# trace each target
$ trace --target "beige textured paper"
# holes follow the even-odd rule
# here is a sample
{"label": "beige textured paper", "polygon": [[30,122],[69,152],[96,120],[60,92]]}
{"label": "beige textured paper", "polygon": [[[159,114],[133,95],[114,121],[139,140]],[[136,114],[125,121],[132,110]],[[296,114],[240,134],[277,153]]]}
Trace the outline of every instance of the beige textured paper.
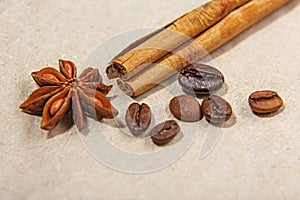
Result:
{"label": "beige textured paper", "polygon": [[[88,152],[79,139],[77,132],[72,128],[51,139],[46,139],[47,133],[39,129],[41,118],[27,115],[19,111],[18,106],[36,86],[30,76],[30,72],[47,65],[56,66],[58,58],[72,59],[78,66],[83,66],[83,62],[100,43],[119,33],[142,27],[157,27],[196,7],[205,1],[189,1],[173,0],[155,1],[141,0],[111,1],[101,0],[79,1],[17,1],[1,0],[0,5],[0,73],[1,77],[0,98],[0,199],[142,199],[146,200],[163,199],[298,199],[300,195],[299,187],[300,183],[300,130],[299,126],[300,72],[299,63],[300,39],[299,35],[300,1],[293,0],[213,53],[212,56],[225,76],[227,84],[227,92],[224,96],[232,105],[237,122],[233,127],[224,129],[220,139],[215,148],[204,161],[198,159],[200,148],[206,137],[208,125],[203,119],[200,123],[201,131],[188,151],[172,165],[158,172],[141,175],[121,173],[107,167],[96,161]],[[252,114],[247,103],[247,96],[256,89],[274,89],[280,94],[285,102],[285,108],[283,112],[271,118],[259,118]],[[130,148],[129,144],[139,144],[144,145],[142,141],[119,135],[112,131],[107,137]],[[142,11],[136,14],[135,10]]]}

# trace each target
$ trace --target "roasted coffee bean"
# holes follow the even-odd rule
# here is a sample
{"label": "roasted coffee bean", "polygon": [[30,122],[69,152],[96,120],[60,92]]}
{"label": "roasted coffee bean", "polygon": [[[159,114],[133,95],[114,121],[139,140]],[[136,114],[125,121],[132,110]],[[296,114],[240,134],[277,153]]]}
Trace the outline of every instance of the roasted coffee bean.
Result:
{"label": "roasted coffee bean", "polygon": [[150,108],[147,104],[143,103],[141,105],[137,103],[132,103],[128,108],[126,113],[125,120],[128,127],[130,131],[133,135],[138,135],[142,133],[147,130],[151,121],[151,112]]}
{"label": "roasted coffee bean", "polygon": [[178,124],[175,120],[168,120],[157,125],[153,128],[150,134],[153,142],[154,143],[159,146],[164,145],[170,142],[177,134],[180,130],[180,126]]}
{"label": "roasted coffee bean", "polygon": [[262,91],[257,91],[251,94],[249,97],[248,101],[251,108],[254,113],[263,114],[274,112],[278,110],[283,104],[283,100],[281,98],[275,91],[268,90],[264,90]]}
{"label": "roasted coffee bean", "polygon": [[222,73],[218,70],[217,69],[207,65],[196,63],[195,64],[187,66],[186,68],[182,69],[182,70],[178,77],[178,81],[179,83],[182,87],[184,91],[188,91],[188,93],[194,93],[198,95],[208,94],[217,90],[221,88],[224,82],[224,77]]}
{"label": "roasted coffee bean", "polygon": [[193,97],[189,95],[183,95],[172,98],[172,99],[169,104],[169,108],[171,112],[177,119],[187,122],[194,122],[199,120],[203,117],[200,105],[197,100]]}
{"label": "roasted coffee bean", "polygon": [[212,95],[204,99],[201,105],[202,110],[203,114],[208,121],[212,123],[219,124],[221,124],[226,121],[229,120],[232,114],[232,109],[230,105],[227,101],[220,97],[215,95]]}

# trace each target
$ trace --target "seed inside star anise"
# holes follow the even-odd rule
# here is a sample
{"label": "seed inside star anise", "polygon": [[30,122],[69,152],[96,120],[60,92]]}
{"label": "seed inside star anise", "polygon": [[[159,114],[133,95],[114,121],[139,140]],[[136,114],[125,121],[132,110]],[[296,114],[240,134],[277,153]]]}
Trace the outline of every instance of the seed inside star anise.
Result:
{"label": "seed inside star anise", "polygon": [[47,130],[52,130],[68,111],[72,111],[74,122],[79,130],[86,128],[87,124],[86,116],[93,118],[99,121],[104,118],[109,119],[113,118],[119,113],[111,104],[106,95],[108,94],[112,87],[111,85],[106,85],[100,82],[100,75],[98,70],[90,67],[86,69],[76,78],[77,70],[75,66],[71,61],[59,60],[59,71],[51,67],[47,67],[31,74],[35,81],[40,87],[31,94],[25,102],[20,105],[21,110],[29,114],[42,116],[41,128]]}

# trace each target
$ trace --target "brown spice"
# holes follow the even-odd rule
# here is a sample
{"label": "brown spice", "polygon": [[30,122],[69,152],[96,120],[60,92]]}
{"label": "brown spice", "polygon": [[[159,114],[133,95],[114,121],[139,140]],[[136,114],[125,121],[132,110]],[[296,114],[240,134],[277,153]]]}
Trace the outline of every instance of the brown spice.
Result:
{"label": "brown spice", "polygon": [[[208,29],[204,32],[194,37],[193,42],[189,43],[155,62],[155,64],[128,80],[117,79],[118,86],[129,96],[136,97],[144,93],[169,78],[188,65],[197,61],[227,42],[255,23],[263,18],[289,1],[289,0],[252,0],[244,5],[234,10],[213,26]],[[136,53],[137,57],[141,54]]]}
{"label": "brown spice", "polygon": [[41,128],[47,130],[52,130],[68,111],[72,108],[74,122],[79,130],[86,128],[87,126],[86,116],[99,120],[106,118],[112,118],[118,114],[118,112],[111,104],[106,95],[108,94],[112,87],[99,82],[100,77],[98,69],[90,68],[86,68],[77,78],[76,76],[77,70],[75,66],[71,61],[59,60],[59,67],[60,71],[50,67],[47,67],[31,74],[35,81],[40,87],[31,94],[25,102],[19,105],[23,112],[34,115],[42,115],[43,119],[42,118]]}
{"label": "brown spice", "polygon": [[251,1],[249,0],[211,0],[200,7],[189,12],[171,22],[160,29],[138,40],[122,51],[107,67],[106,71],[108,78],[113,78],[120,77],[126,81],[133,77],[153,63],[160,59],[176,48],[184,44],[193,38],[218,22],[235,9]]}
{"label": "brown spice", "polygon": [[283,104],[283,101],[277,92],[269,90],[261,90],[263,91],[258,91],[254,92],[249,96],[248,101],[251,108],[254,113],[259,114],[264,114],[274,112],[280,109],[280,108]]}

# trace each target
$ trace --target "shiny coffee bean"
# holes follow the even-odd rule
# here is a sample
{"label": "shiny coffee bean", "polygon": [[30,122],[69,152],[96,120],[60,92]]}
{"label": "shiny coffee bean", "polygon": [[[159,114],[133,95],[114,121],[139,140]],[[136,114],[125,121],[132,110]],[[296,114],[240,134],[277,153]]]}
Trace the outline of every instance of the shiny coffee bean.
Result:
{"label": "shiny coffee bean", "polygon": [[169,104],[169,108],[171,112],[177,119],[187,122],[194,122],[199,120],[203,117],[200,105],[197,100],[193,97],[189,95],[183,95],[172,98],[172,99]]}
{"label": "shiny coffee bean", "polygon": [[168,120],[157,125],[153,128],[150,134],[153,142],[154,143],[159,146],[164,145],[170,142],[177,134],[180,130],[180,127],[176,121],[172,120]]}
{"label": "shiny coffee bean", "polygon": [[251,108],[254,113],[263,114],[274,112],[278,110],[283,104],[283,100],[281,98],[275,91],[268,90],[264,90],[262,91],[257,91],[251,94],[249,97],[248,101]]}
{"label": "shiny coffee bean", "polygon": [[212,95],[204,99],[201,105],[202,110],[203,114],[208,121],[215,124],[221,124],[229,120],[232,114],[232,109],[230,105],[227,101],[220,97],[215,95]]}
{"label": "shiny coffee bean", "polygon": [[198,95],[208,94],[213,92],[221,88],[224,82],[224,77],[222,73],[220,71],[213,67],[207,65],[196,63],[195,64],[187,66],[186,68],[182,69],[182,70],[178,77],[178,81],[181,86],[182,86],[183,90],[188,92],[189,93],[194,93]]}
{"label": "shiny coffee bean", "polygon": [[138,135],[142,133],[147,130],[151,121],[151,112],[150,108],[147,104],[143,103],[141,105],[137,103],[132,103],[128,108],[126,113],[125,120],[128,127],[130,131],[133,135]]}

